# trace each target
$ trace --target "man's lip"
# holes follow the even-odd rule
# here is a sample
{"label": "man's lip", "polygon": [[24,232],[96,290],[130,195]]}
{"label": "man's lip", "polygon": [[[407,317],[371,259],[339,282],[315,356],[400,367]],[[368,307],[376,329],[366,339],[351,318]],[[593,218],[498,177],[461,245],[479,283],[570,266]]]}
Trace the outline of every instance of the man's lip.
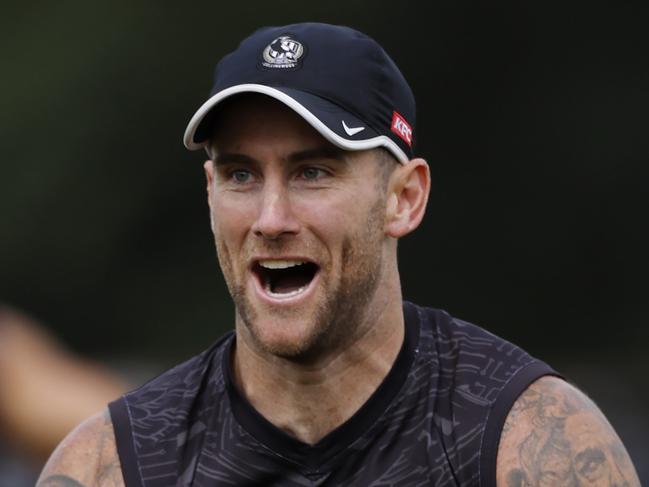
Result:
{"label": "man's lip", "polygon": [[261,265],[260,263],[264,261],[297,261],[301,262],[314,264],[320,268],[320,265],[314,259],[306,257],[298,256],[270,256],[268,257],[256,257],[250,260],[249,269],[252,271],[256,265]]}

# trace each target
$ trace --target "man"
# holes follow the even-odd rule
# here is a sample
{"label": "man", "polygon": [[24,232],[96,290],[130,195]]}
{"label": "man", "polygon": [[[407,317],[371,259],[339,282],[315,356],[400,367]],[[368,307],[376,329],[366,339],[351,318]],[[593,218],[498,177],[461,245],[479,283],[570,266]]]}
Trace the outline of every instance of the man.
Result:
{"label": "man", "polygon": [[205,148],[211,158],[204,164],[211,221],[220,265],[236,307],[235,330],[204,352],[112,403],[107,412],[81,425],[56,449],[41,477],[40,486],[286,485],[403,486],[640,485],[621,440],[591,401],[545,365],[511,344],[443,312],[403,302],[397,263],[397,240],[421,224],[431,183],[427,163],[413,155],[415,103],[409,86],[393,62],[375,41],[349,28],[318,24],[298,24],[256,31],[217,65],[212,95],[191,119],[184,137],[189,149]]}

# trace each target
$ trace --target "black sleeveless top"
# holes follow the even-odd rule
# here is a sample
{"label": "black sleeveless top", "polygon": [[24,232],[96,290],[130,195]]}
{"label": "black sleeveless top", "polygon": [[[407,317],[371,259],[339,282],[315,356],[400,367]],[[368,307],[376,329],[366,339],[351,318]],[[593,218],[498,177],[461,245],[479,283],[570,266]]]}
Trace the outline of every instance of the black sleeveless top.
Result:
{"label": "black sleeveless top", "polygon": [[235,337],[231,331],[208,350],[176,367],[109,405],[126,487],[253,485],[266,486],[496,486],[496,457],[500,434],[507,415],[514,401],[529,384],[541,376],[555,373],[548,365],[533,358],[519,348],[474,325],[453,318],[442,311],[404,303],[406,330],[403,346],[391,370],[374,394],[350,419],[312,447],[284,433],[261,416],[241,395],[231,380],[230,353]]}

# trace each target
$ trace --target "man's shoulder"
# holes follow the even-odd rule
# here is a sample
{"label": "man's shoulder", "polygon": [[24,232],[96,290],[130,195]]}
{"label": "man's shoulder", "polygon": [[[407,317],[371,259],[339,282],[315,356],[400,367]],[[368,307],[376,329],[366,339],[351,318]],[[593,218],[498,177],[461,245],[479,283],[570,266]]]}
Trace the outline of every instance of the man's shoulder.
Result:
{"label": "man's shoulder", "polygon": [[410,307],[415,310],[421,323],[421,343],[424,348],[428,347],[439,357],[440,365],[465,363],[468,368],[496,367],[505,371],[504,366],[509,374],[525,366],[539,361],[533,357],[522,348],[478,325],[455,317],[443,310],[406,303],[406,307]]}
{"label": "man's shoulder", "polygon": [[[164,461],[173,461],[180,446],[178,438],[189,437],[187,433],[193,429],[200,430],[209,423],[215,407],[224,402],[228,374],[227,369],[227,360],[233,339],[233,333],[228,333],[205,351],[162,373],[153,379],[109,404],[109,408],[115,437],[125,475],[129,478],[138,476],[137,458],[152,452],[158,452],[164,457]],[[132,448],[137,437],[137,452]]]}
{"label": "man's shoulder", "polygon": [[142,403],[161,404],[164,400],[173,401],[194,392],[198,393],[201,386],[205,385],[206,378],[217,388],[222,387],[224,380],[224,375],[222,371],[223,354],[228,353],[233,336],[231,332],[222,337],[206,350],[166,370],[137,388],[125,394],[124,398],[131,404]]}
{"label": "man's shoulder", "polygon": [[499,345],[506,344],[512,345],[511,343],[489,331],[482,326],[459,318],[452,315],[447,310],[421,305],[405,301],[404,308],[406,315],[416,313],[422,325],[422,330],[429,330],[434,336],[436,340],[442,340],[451,342],[456,345],[467,344],[477,346],[495,343]]}
{"label": "man's shoulder", "polygon": [[[477,325],[453,317],[445,311],[415,306],[420,323],[419,349],[420,353],[419,366],[428,368],[436,391],[444,391],[449,410],[454,409],[454,414],[463,416],[464,424],[473,424],[477,421],[485,423],[485,430],[489,432],[488,440],[495,441],[494,432],[501,427],[511,406],[522,391],[539,377],[557,374],[548,364],[530,355],[523,349]],[[459,408],[452,408],[453,404],[463,406]]]}
{"label": "man's shoulder", "polygon": [[105,410],[86,420],[71,432],[56,448],[45,466],[36,487],[120,487],[124,486],[112,425],[109,413]]}
{"label": "man's shoulder", "polygon": [[629,457],[621,441],[607,420],[598,408],[586,395],[570,384],[557,377],[546,376],[534,381],[517,399],[510,411],[502,431],[497,458],[497,486],[542,485],[609,485],[640,486],[639,480]]}

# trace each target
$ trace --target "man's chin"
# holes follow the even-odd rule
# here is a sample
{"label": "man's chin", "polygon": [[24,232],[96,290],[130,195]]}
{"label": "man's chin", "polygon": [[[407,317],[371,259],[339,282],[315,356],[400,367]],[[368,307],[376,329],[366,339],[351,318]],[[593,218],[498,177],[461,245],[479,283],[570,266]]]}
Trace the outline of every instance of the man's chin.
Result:
{"label": "man's chin", "polygon": [[289,320],[282,320],[278,322],[274,320],[260,320],[254,323],[246,324],[250,337],[254,340],[256,347],[263,353],[294,361],[299,361],[314,354],[315,349],[319,349],[318,343],[322,335],[315,330],[315,323],[293,322]]}
{"label": "man's chin", "polygon": [[288,306],[275,306],[270,303],[257,299],[255,295],[237,301],[238,324],[242,327],[247,339],[253,347],[262,353],[298,362],[309,361],[322,354],[331,338],[331,321],[333,316],[331,303],[324,300],[317,299],[317,295],[312,294],[309,299],[299,304]]}

